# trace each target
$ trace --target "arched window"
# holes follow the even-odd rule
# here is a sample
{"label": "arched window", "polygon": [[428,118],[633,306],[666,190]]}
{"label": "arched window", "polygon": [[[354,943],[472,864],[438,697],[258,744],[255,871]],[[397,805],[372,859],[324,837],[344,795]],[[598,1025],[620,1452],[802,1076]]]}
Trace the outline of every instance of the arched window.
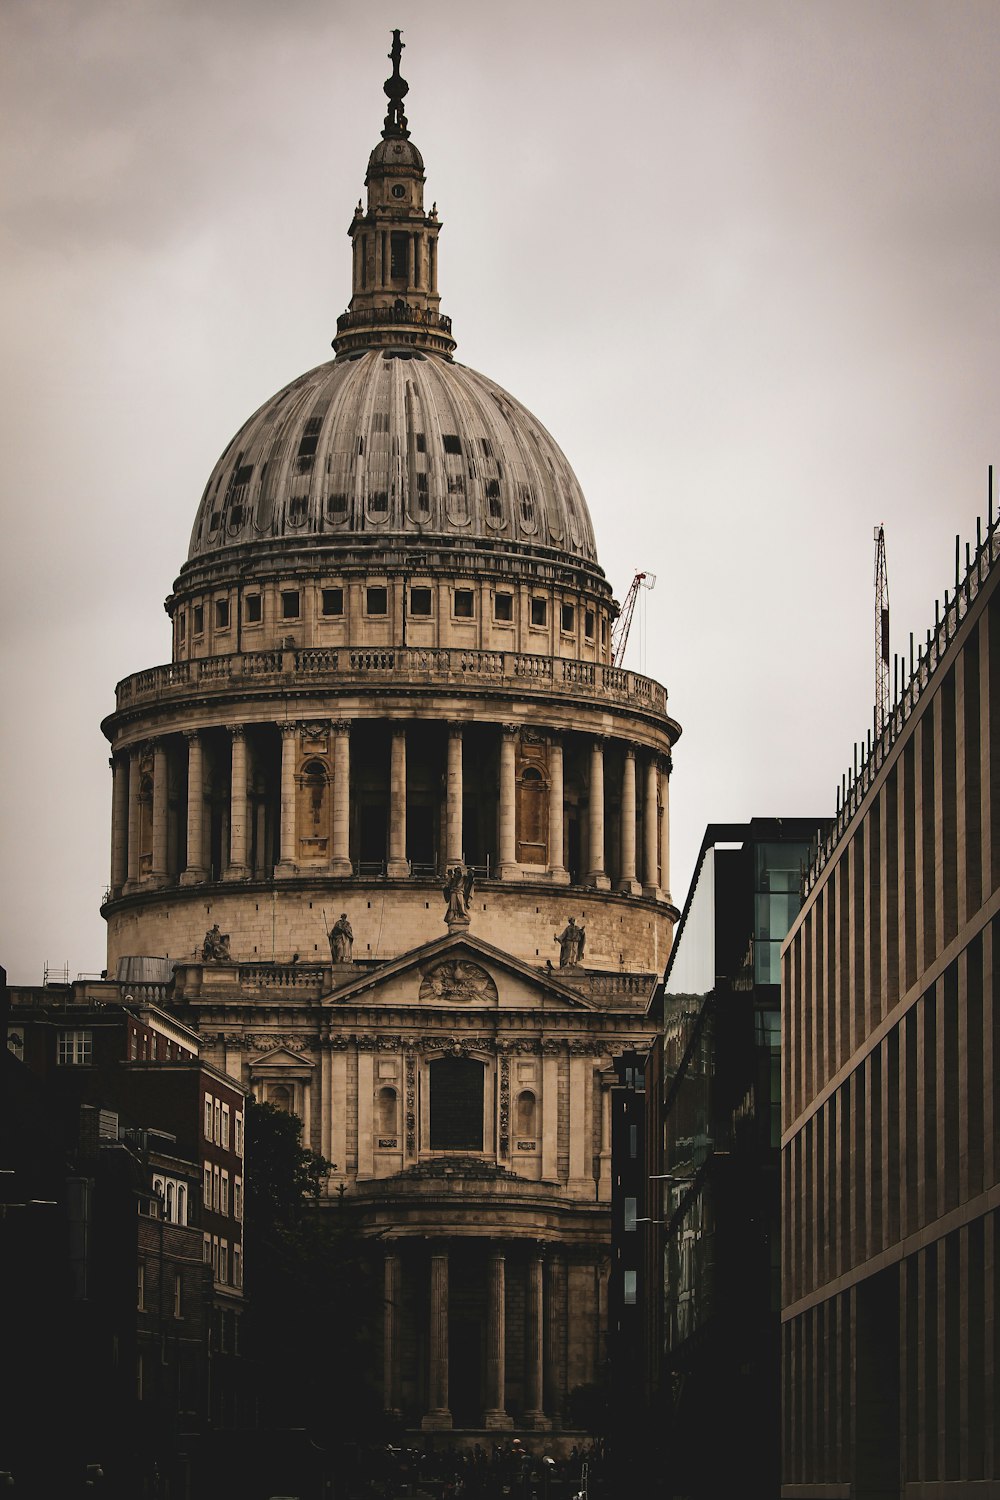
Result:
{"label": "arched window", "polygon": [[377,1100],[377,1131],[380,1141],[396,1138],[398,1131],[398,1102],[396,1090],[391,1087],[383,1087],[378,1091]]}
{"label": "arched window", "polygon": [[484,1123],[484,1065],[473,1059],[450,1056],[433,1059],[429,1066],[430,1088],[430,1145],[432,1150],[483,1151]]}
{"label": "arched window", "polygon": [[174,1182],[168,1181],[166,1184],[165,1201],[165,1212],[164,1216],[167,1222],[176,1222],[175,1215],[175,1205],[176,1201],[175,1186]]}
{"label": "arched window", "polygon": [[187,1225],[187,1188],[185,1184],[179,1184],[177,1190],[177,1217],[176,1222],[183,1225]]}
{"label": "arched window", "polygon": [[534,1093],[528,1089],[519,1094],[517,1101],[516,1114],[516,1134],[518,1138],[533,1139],[535,1135],[536,1101]]}
{"label": "arched window", "polygon": [[292,1113],[292,1097],[290,1088],[283,1084],[272,1084],[269,1089],[268,1102],[278,1109]]}
{"label": "arched window", "polygon": [[520,862],[545,865],[548,857],[547,839],[548,791],[542,770],[537,765],[527,764],[521,771],[518,793],[517,825],[518,841],[518,858]]}

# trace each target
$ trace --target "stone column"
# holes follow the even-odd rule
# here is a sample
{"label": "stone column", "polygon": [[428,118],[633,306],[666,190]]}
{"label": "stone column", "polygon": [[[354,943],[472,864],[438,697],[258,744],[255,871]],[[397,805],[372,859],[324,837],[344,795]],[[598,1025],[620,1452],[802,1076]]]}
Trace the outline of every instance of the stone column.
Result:
{"label": "stone column", "polygon": [[166,746],[162,739],[155,739],[152,743],[154,760],[152,818],[152,850],[150,872],[151,878],[162,881],[167,878],[167,826],[168,804],[168,767]]}
{"label": "stone column", "polygon": [[128,841],[128,816],[129,812],[128,793],[128,766],[124,758],[112,755],[109,761],[113,778],[112,801],[112,828],[110,882],[112,896],[121,889],[127,877]]}
{"label": "stone column", "polygon": [[129,751],[128,820],[126,869],[127,873],[127,884],[132,885],[139,880],[140,873],[140,853],[139,849],[140,833],[140,773],[141,751],[136,747]]}
{"label": "stone column", "polygon": [[658,798],[659,776],[656,755],[651,755],[645,767],[645,793],[643,823],[644,847],[643,895],[651,899],[656,899],[659,893],[658,850],[659,833],[658,824],[659,819]]}
{"label": "stone column", "polygon": [[621,872],[618,888],[620,892],[633,895],[641,894],[641,886],[636,876],[636,802],[637,796],[635,750],[630,744],[624,750],[621,796],[621,848],[620,852]]}
{"label": "stone column", "polygon": [[589,859],[591,868],[587,876],[587,884],[602,890],[610,890],[610,880],[605,870],[604,813],[604,740],[598,737],[592,741],[588,814],[589,836]]}
{"label": "stone column", "polygon": [[383,1408],[387,1414],[395,1416],[399,1413],[398,1347],[401,1314],[400,1304],[401,1272],[400,1255],[394,1251],[387,1249],[384,1262],[384,1306],[383,1379],[384,1391]]}
{"label": "stone column", "polygon": [[231,785],[229,862],[224,874],[226,880],[245,879],[249,873],[247,865],[247,818],[248,796],[247,773],[247,751],[244,726],[240,724],[228,725],[231,738]]}
{"label": "stone column", "polygon": [[446,797],[446,863],[449,867],[464,863],[463,834],[463,732],[461,723],[449,723],[448,731]]}
{"label": "stone column", "polygon": [[671,761],[668,755],[662,766],[660,783],[661,799],[660,830],[660,850],[661,888],[664,899],[670,902],[670,878],[669,874],[670,852],[669,795],[669,781],[671,769]]}
{"label": "stone column", "polygon": [[558,1428],[565,1409],[566,1383],[566,1262],[564,1253],[557,1250],[550,1252],[547,1258],[547,1294],[545,1298],[545,1377],[546,1393],[543,1405]]}
{"label": "stone column", "polygon": [[543,1310],[543,1259],[540,1251],[532,1250],[528,1259],[525,1332],[526,1407],[523,1420],[526,1426],[537,1429],[547,1428],[550,1424],[544,1413],[543,1379],[544,1373],[543,1355],[544,1345]]}
{"label": "stone column", "polygon": [[516,861],[516,814],[515,753],[518,725],[503,725],[500,750],[499,803],[499,854],[500,864],[499,875],[502,880],[515,878],[518,872]]}
{"label": "stone column", "polygon": [[186,867],[181,876],[181,884],[194,884],[205,880],[207,872],[204,866],[204,787],[203,746],[200,732],[196,730],[185,731],[188,750],[187,801]]}
{"label": "stone column", "polygon": [[448,1343],[449,1339],[448,1315],[449,1271],[447,1250],[434,1250],[430,1259],[430,1353],[429,1386],[430,1408],[423,1418],[421,1425],[424,1429],[449,1429],[453,1426],[449,1403]]}
{"label": "stone column", "polygon": [[354,873],[350,857],[350,720],[333,721],[332,728],[334,737],[333,748],[334,771],[333,806],[333,836],[331,874],[338,876],[349,876]]}
{"label": "stone column", "polygon": [[568,884],[570,880],[569,874],[563,864],[564,824],[564,772],[562,739],[552,735],[549,745],[549,798],[548,821],[548,859],[550,880],[556,884]]}
{"label": "stone column", "polygon": [[296,838],[296,804],[295,765],[297,750],[298,724],[293,722],[287,722],[280,725],[282,740],[280,784],[280,839],[279,862],[275,870],[276,876],[289,876],[295,874]]}
{"label": "stone column", "polygon": [[485,1429],[507,1429],[514,1425],[505,1408],[505,1257],[500,1251],[490,1251],[488,1263],[486,1375],[486,1409],[484,1413]]}
{"label": "stone column", "polygon": [[387,873],[391,878],[404,878],[410,874],[406,853],[406,792],[407,786],[406,763],[406,731],[403,725],[393,725],[391,732],[389,842]]}

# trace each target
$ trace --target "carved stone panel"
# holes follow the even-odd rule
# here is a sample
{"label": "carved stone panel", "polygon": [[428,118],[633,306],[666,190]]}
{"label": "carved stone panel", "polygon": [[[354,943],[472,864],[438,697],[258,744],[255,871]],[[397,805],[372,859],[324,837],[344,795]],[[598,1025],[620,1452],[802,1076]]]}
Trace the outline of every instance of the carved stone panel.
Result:
{"label": "carved stone panel", "polygon": [[453,1002],[476,1001],[495,1004],[498,998],[497,987],[488,972],[475,963],[458,959],[443,959],[422,969],[422,979],[418,996],[421,1001],[438,1001]]}

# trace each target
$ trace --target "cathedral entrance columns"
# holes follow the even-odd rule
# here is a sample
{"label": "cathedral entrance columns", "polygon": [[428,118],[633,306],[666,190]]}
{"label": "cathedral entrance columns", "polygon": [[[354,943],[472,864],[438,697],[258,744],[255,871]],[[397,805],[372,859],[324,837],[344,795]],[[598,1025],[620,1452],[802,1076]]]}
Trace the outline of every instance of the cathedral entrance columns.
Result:
{"label": "cathedral entrance columns", "polygon": [[410,871],[406,855],[406,794],[407,786],[406,763],[406,731],[404,726],[393,724],[391,728],[389,834],[387,874],[390,878],[403,878],[409,875]]}
{"label": "cathedral entrance columns", "polygon": [[229,861],[224,873],[224,880],[237,880],[246,878],[249,873],[247,865],[247,817],[248,795],[247,772],[247,749],[244,725],[240,724],[228,725],[231,741],[230,818],[230,836]]}
{"label": "cathedral entrance columns", "polygon": [[430,1254],[430,1316],[429,1409],[422,1420],[421,1426],[428,1430],[450,1429],[453,1425],[449,1402],[449,1320],[448,1316],[449,1266],[447,1250],[437,1249]]}
{"label": "cathedral entrance columns", "polygon": [[533,1250],[529,1256],[527,1267],[525,1322],[525,1403],[524,1422],[526,1426],[537,1429],[548,1428],[550,1424],[543,1410],[544,1348],[543,1258],[540,1250]]}
{"label": "cathedral entrance columns", "polygon": [[624,894],[641,895],[641,886],[636,877],[636,811],[637,801],[635,749],[628,744],[624,749],[621,791],[620,837],[620,877],[617,889]]}
{"label": "cathedral entrance columns", "polygon": [[333,744],[334,774],[333,799],[333,831],[331,873],[337,876],[350,876],[353,872],[349,849],[350,815],[350,721],[339,720],[332,723],[334,739]]}
{"label": "cathedral entrance columns", "polygon": [[500,749],[499,802],[499,854],[500,864],[499,875],[501,880],[514,879],[519,871],[516,862],[516,827],[515,754],[518,729],[516,725],[503,725]]}
{"label": "cathedral entrance columns", "polygon": [[658,828],[659,814],[658,804],[659,778],[657,759],[653,754],[646,763],[643,824],[644,846],[643,895],[651,900],[658,897],[659,876],[658,846],[659,832]]}
{"label": "cathedral entrance columns", "polygon": [[548,856],[550,880],[556,884],[570,884],[570,875],[563,863],[564,835],[564,770],[562,740],[553,735],[549,744]]}
{"label": "cathedral entrance columns", "polygon": [[605,868],[604,752],[605,739],[598,737],[593,740],[591,746],[588,818],[589,838],[589,872],[586,878],[587,884],[602,890],[610,890],[611,884]]}
{"label": "cathedral entrance columns", "polygon": [[544,1377],[545,1389],[544,1408],[558,1428],[565,1412],[567,1376],[566,1345],[567,1323],[567,1270],[565,1254],[559,1250],[553,1250],[548,1254],[545,1267],[547,1284],[544,1306],[545,1326],[544,1335]]}
{"label": "cathedral entrance columns", "polygon": [[489,1253],[487,1296],[486,1389],[487,1404],[484,1414],[484,1424],[487,1430],[512,1428],[513,1423],[505,1408],[506,1304],[505,1259],[503,1253],[494,1250]]}
{"label": "cathedral entrance columns", "polygon": [[384,1329],[383,1352],[383,1406],[387,1415],[398,1416],[400,1408],[399,1359],[399,1333],[401,1317],[400,1299],[401,1283],[401,1263],[399,1253],[386,1249],[384,1265]]}
{"label": "cathedral entrance columns", "polygon": [[463,739],[462,724],[449,723],[448,730],[446,796],[446,863],[448,867],[464,863],[463,836]]}

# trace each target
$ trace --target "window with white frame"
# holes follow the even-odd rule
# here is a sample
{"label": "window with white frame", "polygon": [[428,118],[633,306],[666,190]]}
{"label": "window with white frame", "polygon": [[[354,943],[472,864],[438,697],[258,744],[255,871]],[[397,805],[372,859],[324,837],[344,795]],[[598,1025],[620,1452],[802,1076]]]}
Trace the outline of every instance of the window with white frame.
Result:
{"label": "window with white frame", "polygon": [[203,1259],[206,1264],[210,1263],[212,1258],[212,1247],[211,1236],[207,1233],[203,1235]]}
{"label": "window with white frame", "polygon": [[237,1154],[242,1157],[244,1149],[244,1141],[243,1137],[244,1125],[244,1118],[242,1112],[237,1112],[235,1116],[234,1137],[234,1148]]}
{"label": "window with white frame", "polygon": [[218,1277],[221,1282],[228,1284],[229,1274],[229,1245],[227,1240],[220,1241]]}
{"label": "window with white frame", "polygon": [[233,1214],[234,1218],[241,1221],[243,1216],[243,1182],[241,1177],[235,1176],[233,1183]]}
{"label": "window with white frame", "polygon": [[59,1033],[57,1059],[59,1065],[86,1066],[91,1064],[93,1059],[92,1031],[88,1029],[63,1031]]}
{"label": "window with white frame", "polygon": [[214,1140],[216,1144],[220,1144],[221,1140],[221,1102],[217,1097],[214,1101]]}
{"label": "window with white frame", "polygon": [[212,1205],[212,1164],[206,1161],[203,1168],[203,1204],[206,1209],[211,1209]]}
{"label": "window with white frame", "polygon": [[219,1269],[219,1249],[220,1251],[219,1238],[216,1236],[212,1236],[212,1263],[214,1276],[218,1279]]}
{"label": "window with white frame", "polygon": [[213,1131],[213,1101],[211,1096],[206,1094],[204,1104],[205,1115],[204,1116],[204,1134],[206,1139],[211,1140]]}
{"label": "window with white frame", "polygon": [[220,1211],[224,1216],[228,1216],[229,1212],[229,1174],[224,1169],[221,1173],[220,1186]]}
{"label": "window with white frame", "polygon": [[212,1207],[215,1211],[219,1211],[220,1199],[220,1179],[221,1175],[219,1165],[214,1165],[213,1170],[212,1199]]}
{"label": "window with white frame", "polygon": [[221,1144],[225,1149],[229,1149],[230,1139],[230,1109],[228,1104],[223,1104],[221,1113],[222,1115],[222,1135]]}
{"label": "window with white frame", "polygon": [[237,1287],[242,1287],[242,1258],[241,1247],[238,1243],[233,1245],[233,1284]]}

